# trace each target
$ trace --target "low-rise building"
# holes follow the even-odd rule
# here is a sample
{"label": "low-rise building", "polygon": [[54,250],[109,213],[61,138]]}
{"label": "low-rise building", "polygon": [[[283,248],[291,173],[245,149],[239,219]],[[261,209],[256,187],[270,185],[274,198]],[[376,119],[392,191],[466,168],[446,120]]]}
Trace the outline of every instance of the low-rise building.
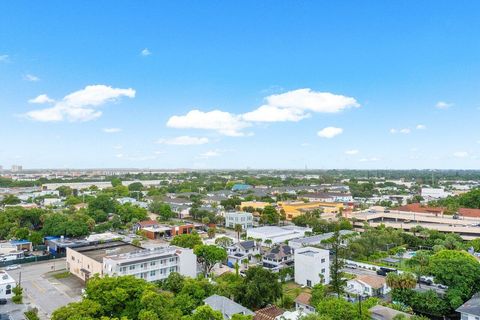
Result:
{"label": "low-rise building", "polygon": [[246,260],[250,262],[257,262],[257,256],[260,255],[260,246],[253,240],[249,240],[247,241],[243,241],[236,243],[231,246],[227,248],[228,260],[228,265],[234,267],[235,263],[242,264]]}
{"label": "low-rise building", "polygon": [[247,237],[256,239],[260,239],[264,245],[268,246],[280,243],[293,239],[300,238],[304,237],[306,232],[311,232],[312,228],[293,226],[262,226],[264,227],[253,228],[247,229]]}
{"label": "low-rise building", "polygon": [[255,313],[230,299],[223,296],[217,295],[216,294],[209,297],[204,300],[205,304],[211,307],[213,310],[221,312],[224,319],[228,320],[232,319],[233,316],[237,314],[242,315],[253,315]]}
{"label": "low-rise building", "polygon": [[366,297],[381,297],[388,293],[390,290],[386,283],[385,277],[374,275],[359,275],[354,279],[347,281],[347,286],[346,291],[349,293]]}
{"label": "low-rise building", "polygon": [[460,313],[461,317],[461,320],[476,320],[480,319],[480,293],[477,293],[469,300],[463,304],[463,305],[456,309],[456,311]]}
{"label": "low-rise building", "polygon": [[[288,243],[292,248],[297,249],[309,246],[314,246],[322,244],[325,241],[332,238],[334,236],[334,232],[330,232],[317,235],[290,240]],[[354,234],[356,232],[349,230],[340,230],[339,232],[340,236],[346,236]],[[345,246],[348,242],[348,239],[342,239],[341,244]]]}
{"label": "low-rise building", "polygon": [[253,228],[253,217],[252,213],[246,212],[226,212],[225,215],[225,226],[228,228],[234,228],[236,224],[237,225],[241,225],[243,230],[247,230],[248,229]]}
{"label": "low-rise building", "polygon": [[311,287],[317,284],[328,284],[330,281],[330,266],[329,251],[312,247],[306,247],[295,250],[294,257],[295,282],[300,285]]}
{"label": "low-rise building", "polygon": [[409,319],[412,315],[408,314],[404,312],[380,305],[377,305],[369,309],[370,313],[370,316],[372,320],[391,320],[401,317],[399,316],[403,316],[402,320],[403,319]]}
{"label": "low-rise building", "polygon": [[113,241],[106,243],[102,243],[74,248],[67,248],[67,256],[66,258],[67,270],[84,281],[96,274],[101,276],[106,275],[114,275],[118,276],[127,275],[132,275],[150,281],[154,281],[164,279],[172,272],[177,272],[183,275],[195,278],[197,267],[196,257],[193,253],[194,250],[174,247],[159,247],[152,249],[146,249],[139,247],[120,241]]}
{"label": "low-rise building", "polygon": [[262,262],[263,267],[271,271],[276,272],[284,268],[292,267],[294,264],[294,256],[293,249],[287,245],[283,244],[279,244],[274,246],[263,255]]}
{"label": "low-rise building", "polygon": [[287,201],[283,202],[278,202],[279,209],[284,211],[286,215],[286,219],[290,221],[291,220],[310,211],[317,210],[322,210],[324,214],[336,215],[341,213],[345,207],[343,203],[331,202],[313,202],[293,201]]}
{"label": "low-rise building", "polygon": [[310,301],[312,296],[311,297],[311,293],[303,292],[299,294],[295,300],[295,309],[298,311],[302,311],[307,314],[309,313],[313,313],[317,310],[312,306]]}
{"label": "low-rise building", "polygon": [[13,291],[12,291],[16,286],[16,282],[6,271],[2,270],[0,270],[0,299],[7,299],[12,297],[13,295]]}

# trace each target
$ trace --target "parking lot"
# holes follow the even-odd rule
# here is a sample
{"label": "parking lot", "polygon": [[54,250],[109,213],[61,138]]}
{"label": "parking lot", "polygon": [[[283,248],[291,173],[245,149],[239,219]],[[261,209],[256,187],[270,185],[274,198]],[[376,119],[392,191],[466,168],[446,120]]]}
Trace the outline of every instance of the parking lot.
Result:
{"label": "parking lot", "polygon": [[56,279],[54,275],[65,271],[65,259],[58,259],[45,262],[24,264],[18,269],[7,271],[17,282],[20,282],[24,290],[24,302],[26,307],[36,307],[39,311],[39,317],[42,319],[50,319],[51,313],[58,308],[72,302],[81,300],[81,291],[83,284],[80,280],[73,276],[69,276],[63,279]]}

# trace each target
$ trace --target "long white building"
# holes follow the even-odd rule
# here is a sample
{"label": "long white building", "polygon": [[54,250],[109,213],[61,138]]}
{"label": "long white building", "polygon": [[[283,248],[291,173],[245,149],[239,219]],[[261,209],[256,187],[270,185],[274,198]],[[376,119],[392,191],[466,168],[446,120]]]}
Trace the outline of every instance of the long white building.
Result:
{"label": "long white building", "polygon": [[[305,236],[305,232],[311,232],[313,229],[309,228],[294,226],[285,226],[281,227],[277,226],[266,226],[262,227],[247,229],[247,237],[251,237],[255,239],[261,239],[262,243],[266,245],[271,245],[285,242],[292,239],[301,238]],[[271,242],[270,244],[267,242]]]}

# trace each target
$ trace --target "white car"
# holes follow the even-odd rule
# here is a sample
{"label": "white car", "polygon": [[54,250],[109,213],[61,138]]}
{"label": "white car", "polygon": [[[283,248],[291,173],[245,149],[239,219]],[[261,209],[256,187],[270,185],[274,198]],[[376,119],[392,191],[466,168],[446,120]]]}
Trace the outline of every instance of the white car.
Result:
{"label": "white car", "polygon": [[10,265],[5,268],[5,270],[13,270],[21,268],[22,267],[18,264],[13,264],[15,265]]}

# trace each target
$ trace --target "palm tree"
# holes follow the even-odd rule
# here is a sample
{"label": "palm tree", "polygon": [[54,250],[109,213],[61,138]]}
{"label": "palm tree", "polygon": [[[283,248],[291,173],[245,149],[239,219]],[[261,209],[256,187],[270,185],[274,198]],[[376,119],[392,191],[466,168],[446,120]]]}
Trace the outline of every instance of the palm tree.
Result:
{"label": "palm tree", "polygon": [[237,239],[239,243],[240,241],[240,234],[243,230],[243,228],[241,224],[236,224],[234,228],[234,231],[237,232]]}

